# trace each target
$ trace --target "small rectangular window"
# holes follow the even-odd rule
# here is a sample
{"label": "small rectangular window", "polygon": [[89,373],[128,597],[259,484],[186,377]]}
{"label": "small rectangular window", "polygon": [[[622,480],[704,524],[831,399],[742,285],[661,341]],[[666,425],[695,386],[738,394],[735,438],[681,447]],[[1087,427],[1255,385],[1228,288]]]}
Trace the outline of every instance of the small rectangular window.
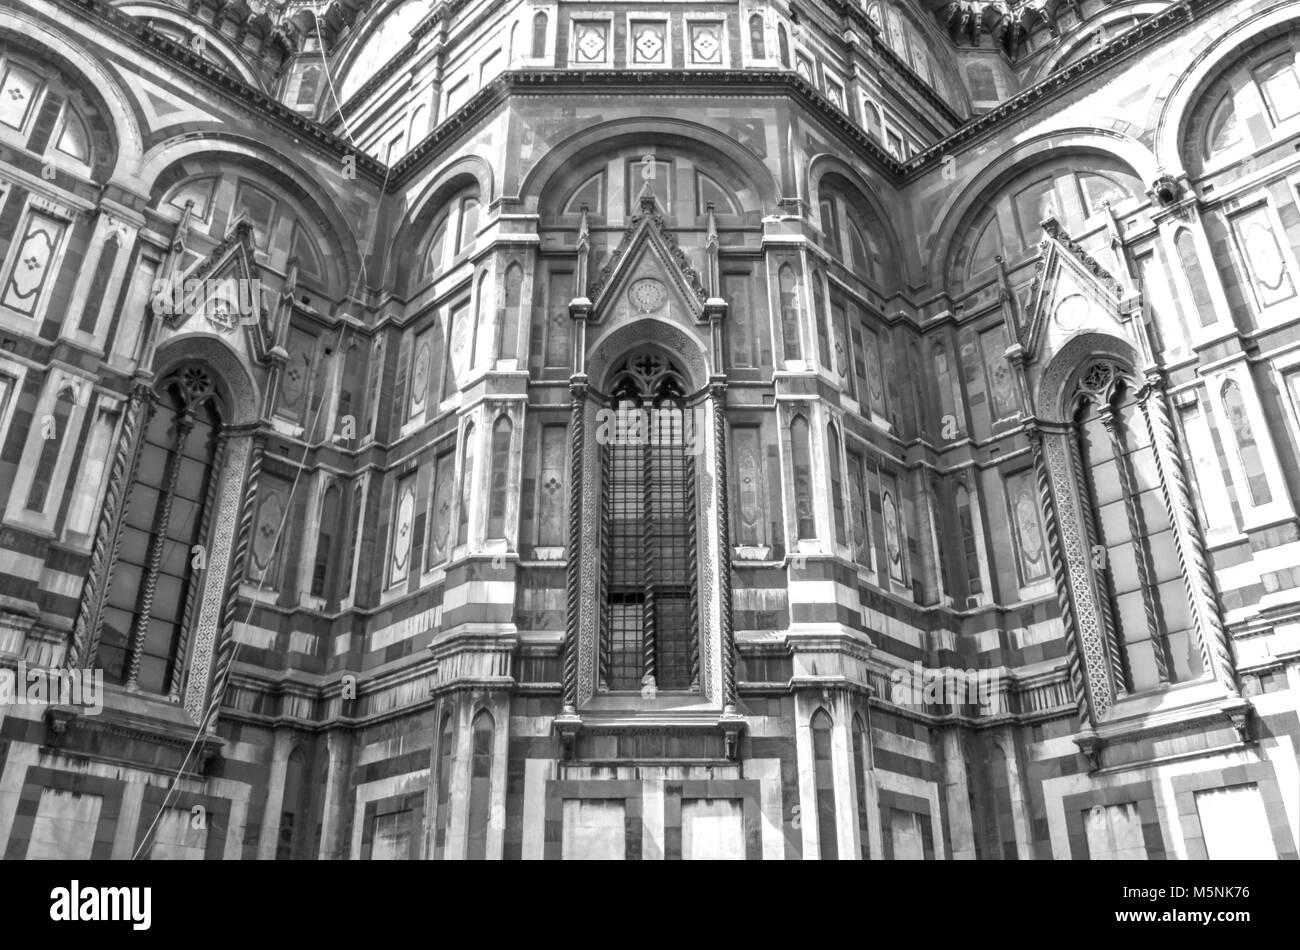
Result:
{"label": "small rectangular window", "polygon": [[1271,119],[1275,124],[1300,114],[1300,86],[1295,69],[1294,54],[1288,51],[1253,70],[1253,77],[1264,99]]}
{"label": "small rectangular window", "polygon": [[19,130],[24,128],[41,93],[43,86],[43,82],[39,74],[13,63],[9,63],[5,66],[0,82],[0,123]]}

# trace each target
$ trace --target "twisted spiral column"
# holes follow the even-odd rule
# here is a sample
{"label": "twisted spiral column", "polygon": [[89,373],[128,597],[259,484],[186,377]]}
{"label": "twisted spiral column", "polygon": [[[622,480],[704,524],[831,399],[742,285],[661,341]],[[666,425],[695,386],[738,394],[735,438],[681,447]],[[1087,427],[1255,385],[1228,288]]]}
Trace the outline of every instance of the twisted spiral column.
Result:
{"label": "twisted spiral column", "polygon": [[1103,628],[1103,636],[1110,676],[1116,699],[1124,697],[1127,691],[1122,659],[1123,655],[1112,607],[1111,565],[1107,563],[1100,573],[1092,563],[1092,548],[1099,542],[1094,513],[1095,493],[1089,471],[1083,466],[1079,434],[1076,427],[1068,437],[1071,466],[1084,497],[1080,499],[1082,526],[1087,548],[1084,554],[1087,559]]}
{"label": "twisted spiral column", "polygon": [[1081,727],[1089,727],[1094,719],[1085,677],[1077,624],[1071,599],[1064,551],[1056,507],[1050,484],[1050,478],[1042,444],[1042,431],[1032,427],[1028,432],[1040,505],[1044,518],[1044,526],[1057,596],[1059,613],[1064,627],[1067,650],[1067,668],[1075,700],[1077,713]]}
{"label": "twisted spiral column", "polygon": [[[601,622],[600,628],[603,632],[599,639],[598,662],[598,688],[608,690],[612,667],[612,641],[608,631],[612,630],[612,610],[609,597],[604,595],[600,599]],[[602,516],[600,520],[600,537],[601,551],[611,552],[612,510],[612,493],[607,490],[601,493]],[[601,455],[601,472],[604,486],[612,484],[613,460],[613,446],[601,445],[596,449]],[[602,559],[601,572],[602,594],[607,593],[612,585],[613,561],[607,556]]]}
{"label": "twisted spiral column", "polygon": [[[687,523],[690,527],[687,536],[688,588],[690,647],[690,686],[694,688],[700,685],[700,618],[698,580],[698,504],[696,479],[697,474],[693,456],[688,455],[686,459],[685,501]],[[683,412],[683,427],[693,424],[693,415]],[[683,450],[687,444],[685,427],[683,429]],[[699,433],[692,433],[692,438],[698,438]]]}
{"label": "twisted spiral column", "polygon": [[[1118,419],[1112,406],[1101,412],[1101,420],[1109,435],[1124,502],[1129,534],[1133,541],[1134,557],[1140,590],[1143,601],[1146,625],[1152,648],[1152,655],[1158,678],[1162,684],[1170,681],[1161,622],[1157,611],[1147,559],[1149,547],[1141,542],[1146,536],[1138,505],[1137,493],[1132,472],[1126,457],[1126,450]],[[1117,675],[1123,677],[1128,671],[1128,663],[1116,662]],[[1127,658],[1122,654],[1115,658],[1121,660]]]}
{"label": "twisted spiral column", "polygon": [[735,707],[737,700],[735,673],[735,647],[733,621],[730,532],[729,528],[728,477],[726,442],[725,398],[726,384],[722,380],[712,386],[713,420],[715,443],[715,476],[717,504],[718,558],[723,700],[724,708]]}
{"label": "twisted spiral column", "polygon": [[100,609],[110,587],[120,543],[120,528],[135,478],[143,432],[152,414],[154,395],[148,384],[138,380],[132,385],[115,451],[108,484],[95,535],[87,579],[83,587],[70,647],[64,659],[65,669],[88,668],[94,660],[102,627]]}
{"label": "twisted spiral column", "polygon": [[[643,663],[642,676],[656,678],[656,662],[655,559],[656,546],[653,533],[657,525],[645,522],[643,532],[643,596],[642,615],[643,619],[642,640]],[[646,441],[642,448],[643,500],[643,517],[648,519],[654,516],[654,447],[646,431]],[[648,411],[647,429],[654,426],[655,409],[651,407]]]}
{"label": "twisted spiral column", "polygon": [[575,709],[577,701],[578,643],[581,592],[580,587],[582,515],[583,497],[583,468],[585,444],[584,414],[587,389],[585,378],[575,378],[570,387],[573,401],[570,424],[571,453],[570,458],[570,493],[569,530],[566,572],[566,628],[563,661],[563,704],[566,710]]}
{"label": "twisted spiral column", "polygon": [[1152,442],[1160,478],[1161,491],[1171,522],[1185,588],[1190,601],[1196,608],[1198,642],[1203,666],[1233,695],[1239,695],[1232,646],[1220,615],[1216,590],[1178,447],[1178,441],[1161,378],[1156,374],[1150,374],[1140,400]]}
{"label": "twisted spiral column", "polygon": [[216,717],[227,687],[235,653],[238,645],[234,637],[235,613],[251,544],[264,446],[264,435],[258,432],[253,437],[234,552],[231,559],[222,608],[222,622],[213,667],[212,686],[205,722],[215,728]]}
{"label": "twisted spiral column", "polygon": [[209,472],[199,527],[198,537],[205,550],[205,565],[186,586],[185,606],[182,613],[181,640],[178,646],[170,684],[170,698],[174,701],[179,701],[193,628],[195,605],[199,598],[199,593],[205,586],[202,580],[209,575],[209,566],[206,556],[212,512],[213,510],[228,438],[228,431],[223,429],[218,432],[213,459]]}
{"label": "twisted spiral column", "polygon": [[146,570],[136,607],[136,624],[129,641],[126,689],[139,689],[139,675],[143,657],[143,649],[150,621],[172,508],[185,445],[195,423],[192,411],[187,408],[176,423],[176,442],[169,455],[164,476],[159,506],[156,512],[146,560]]}

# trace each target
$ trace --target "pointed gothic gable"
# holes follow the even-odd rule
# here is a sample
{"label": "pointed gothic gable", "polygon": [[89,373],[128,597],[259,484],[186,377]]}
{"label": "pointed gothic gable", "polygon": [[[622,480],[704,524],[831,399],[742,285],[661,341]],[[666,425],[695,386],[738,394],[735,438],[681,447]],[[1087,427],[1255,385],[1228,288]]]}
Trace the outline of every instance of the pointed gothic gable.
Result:
{"label": "pointed gothic gable", "polygon": [[247,334],[249,350],[261,359],[270,345],[269,323],[261,283],[261,270],[256,261],[252,239],[253,227],[245,217],[237,221],[224,241],[169,289],[171,310],[164,310],[164,325],[175,332],[185,328],[234,337],[241,326]]}
{"label": "pointed gothic gable", "polygon": [[1127,339],[1128,334],[1123,325],[1120,307],[1124,294],[1123,286],[1096,260],[1071,239],[1054,218],[1049,218],[1041,224],[1046,235],[1040,245],[1041,253],[1029,291],[1020,327],[1011,328],[1024,348],[1028,362],[1039,361],[1058,350],[1068,338],[1085,329],[1108,333]]}
{"label": "pointed gothic gable", "polygon": [[631,219],[610,259],[588,288],[587,294],[597,321],[604,321],[612,311],[626,307],[634,313],[646,314],[658,312],[673,298],[696,320],[702,320],[708,293],[702,284],[700,274],[691,264],[672,233],[666,229],[664,218],[652,196],[642,196],[639,213]]}

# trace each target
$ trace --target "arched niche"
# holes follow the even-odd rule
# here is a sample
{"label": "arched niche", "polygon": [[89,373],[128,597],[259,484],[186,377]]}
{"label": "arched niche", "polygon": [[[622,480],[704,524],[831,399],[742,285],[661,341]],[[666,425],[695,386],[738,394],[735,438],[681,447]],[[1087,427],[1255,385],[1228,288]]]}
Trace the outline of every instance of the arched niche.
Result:
{"label": "arched niche", "polygon": [[598,156],[627,148],[645,149],[649,145],[666,152],[675,149],[704,158],[743,183],[743,187],[735,189],[745,211],[775,208],[778,195],[776,184],[762,160],[740,141],[714,128],[679,119],[652,119],[636,118],[611,121],[581,130],[554,145],[525,175],[518,188],[518,198],[524,203],[524,210],[537,211],[562,202],[599,166]]}

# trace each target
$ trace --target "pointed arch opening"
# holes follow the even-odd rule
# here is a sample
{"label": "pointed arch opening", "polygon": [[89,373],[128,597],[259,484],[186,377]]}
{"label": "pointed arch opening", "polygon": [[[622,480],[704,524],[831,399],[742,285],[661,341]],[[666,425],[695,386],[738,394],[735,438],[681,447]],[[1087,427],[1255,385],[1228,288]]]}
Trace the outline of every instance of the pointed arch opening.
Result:
{"label": "pointed arch opening", "polygon": [[495,731],[494,719],[485,708],[477,713],[471,724],[471,762],[468,813],[468,836],[466,858],[470,860],[483,860],[487,858],[487,844],[491,813],[493,748]]}
{"label": "pointed arch opening", "polygon": [[819,856],[821,860],[837,860],[839,856],[833,765],[833,722],[831,716],[823,709],[819,708],[813,715],[810,722],[813,751],[816,818],[820,851]]}
{"label": "pointed arch opening", "polygon": [[602,521],[609,546],[605,554],[602,654],[602,679],[607,690],[687,690],[700,688],[697,577],[696,447],[699,439],[685,373],[658,352],[642,351],[630,356],[611,373],[611,394],[596,436],[602,447]]}
{"label": "pointed arch opening", "polygon": [[223,438],[221,432],[226,408],[206,367],[189,362],[163,378],[156,390],[156,397],[139,449],[139,462],[120,522],[117,558],[102,613],[103,624],[97,662],[104,669],[106,681],[157,694],[177,693],[181,686],[181,659],[195,620],[197,602],[207,574],[207,560],[196,558],[196,550],[206,550]]}

